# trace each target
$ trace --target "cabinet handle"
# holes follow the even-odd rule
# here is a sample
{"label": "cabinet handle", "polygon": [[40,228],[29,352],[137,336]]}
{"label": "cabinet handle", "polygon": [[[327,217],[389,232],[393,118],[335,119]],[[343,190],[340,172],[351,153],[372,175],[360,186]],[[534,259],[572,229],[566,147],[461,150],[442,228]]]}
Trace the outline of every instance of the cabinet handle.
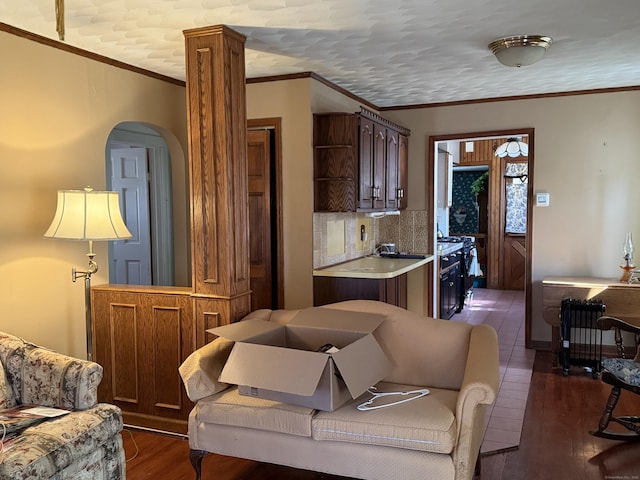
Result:
{"label": "cabinet handle", "polygon": [[454,282],[450,282],[449,285],[449,287],[453,287],[454,286]]}
{"label": "cabinet handle", "polygon": [[404,189],[402,188],[398,188],[396,197],[397,199],[401,199],[404,198]]}
{"label": "cabinet handle", "polygon": [[380,197],[380,187],[372,187],[372,195],[374,199],[379,199]]}

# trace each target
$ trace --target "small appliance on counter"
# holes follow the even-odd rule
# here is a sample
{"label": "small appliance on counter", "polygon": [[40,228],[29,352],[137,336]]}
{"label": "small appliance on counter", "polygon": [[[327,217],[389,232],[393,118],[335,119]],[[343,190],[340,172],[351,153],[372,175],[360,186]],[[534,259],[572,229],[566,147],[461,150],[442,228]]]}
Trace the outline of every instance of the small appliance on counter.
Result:
{"label": "small appliance on counter", "polygon": [[396,251],[395,243],[382,243],[379,248],[380,254],[394,254]]}

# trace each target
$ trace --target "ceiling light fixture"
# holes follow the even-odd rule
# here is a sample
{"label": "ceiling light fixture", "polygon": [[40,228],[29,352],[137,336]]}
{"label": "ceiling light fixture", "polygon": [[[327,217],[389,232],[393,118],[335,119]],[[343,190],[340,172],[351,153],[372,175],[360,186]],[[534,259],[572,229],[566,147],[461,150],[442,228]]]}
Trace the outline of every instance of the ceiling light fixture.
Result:
{"label": "ceiling light fixture", "polygon": [[514,158],[521,156],[528,156],[528,144],[521,141],[521,139],[514,137],[509,137],[505,143],[496,148],[495,155],[501,158],[508,156]]}
{"label": "ceiling light fixture", "polygon": [[502,65],[513,67],[519,67],[533,64],[540,60],[544,55],[547,49],[553,42],[552,38],[547,36],[533,35],[521,35],[502,38],[491,42],[488,47]]}
{"label": "ceiling light fixture", "polygon": [[56,29],[58,34],[59,40],[64,41],[65,35],[65,23],[64,4],[64,0],[55,0]]}

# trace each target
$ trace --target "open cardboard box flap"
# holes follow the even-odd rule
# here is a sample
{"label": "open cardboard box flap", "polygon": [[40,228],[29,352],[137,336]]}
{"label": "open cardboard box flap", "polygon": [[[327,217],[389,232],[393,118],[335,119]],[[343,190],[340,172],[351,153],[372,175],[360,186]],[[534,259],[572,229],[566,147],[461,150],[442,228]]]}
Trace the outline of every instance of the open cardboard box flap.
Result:
{"label": "open cardboard box flap", "polygon": [[390,373],[392,365],[375,339],[371,334],[367,334],[358,340],[350,344],[348,348],[343,349],[331,355],[331,356],[347,387],[351,395],[354,399],[363,393],[369,388],[373,386]]}
{"label": "open cardboard box flap", "polygon": [[[326,366],[327,360],[327,355],[322,353],[308,352],[292,349],[240,342],[235,344],[220,377],[220,382],[249,386],[305,396],[310,396],[314,393]],[[247,365],[247,359],[260,359]]]}
{"label": "open cardboard box flap", "polygon": [[293,317],[289,325],[297,325],[318,328],[366,333],[371,333],[376,330],[385,319],[383,315],[372,314],[368,313],[353,311],[348,311],[318,307],[313,307],[302,310]]}
{"label": "open cardboard box flap", "polygon": [[[251,319],[207,330],[212,333],[236,342],[219,378],[222,382],[305,396],[313,396],[323,375],[329,375],[332,361],[353,399],[389,374],[392,365],[372,334],[386,318],[381,315],[317,308],[301,310],[286,326],[257,319]],[[327,342],[336,345],[340,350],[332,354],[316,352],[317,348]]]}

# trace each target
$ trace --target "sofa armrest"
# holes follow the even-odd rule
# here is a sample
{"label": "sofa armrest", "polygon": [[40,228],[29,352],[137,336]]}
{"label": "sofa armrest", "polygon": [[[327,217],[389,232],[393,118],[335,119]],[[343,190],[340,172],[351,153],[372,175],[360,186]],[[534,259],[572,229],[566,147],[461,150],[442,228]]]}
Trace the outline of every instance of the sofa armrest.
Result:
{"label": "sofa armrest", "polygon": [[219,392],[227,388],[229,385],[218,380],[234,344],[234,342],[220,337],[191,353],[179,367],[179,372],[189,399],[195,402],[201,399]]}
{"label": "sofa armrest", "polygon": [[83,410],[93,407],[97,402],[97,388],[103,376],[103,368],[95,362],[74,358],[31,344],[15,337],[6,335],[2,338],[5,369],[7,377],[15,398],[19,403],[40,405],[75,410]]}
{"label": "sofa armrest", "polygon": [[457,401],[456,414],[458,433],[458,442],[454,454],[454,460],[456,464],[456,471],[465,472],[459,478],[472,478],[476,460],[482,439],[485,406],[493,403],[496,399],[499,387],[499,364],[498,341],[496,331],[488,325],[476,325],[471,333],[464,377]]}

